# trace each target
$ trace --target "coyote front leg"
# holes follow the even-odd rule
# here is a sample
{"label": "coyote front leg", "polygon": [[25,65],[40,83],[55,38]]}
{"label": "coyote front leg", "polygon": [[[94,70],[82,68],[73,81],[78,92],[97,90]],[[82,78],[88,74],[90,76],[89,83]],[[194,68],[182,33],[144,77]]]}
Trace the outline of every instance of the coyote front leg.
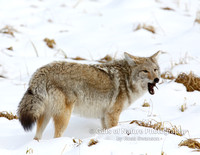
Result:
{"label": "coyote front leg", "polygon": [[112,108],[111,108],[106,112],[104,117],[101,119],[103,127],[104,128],[108,129],[109,128],[113,128],[111,127],[117,126],[119,118],[120,115],[123,109],[124,100],[124,96],[120,94],[117,98],[116,102],[115,103]]}

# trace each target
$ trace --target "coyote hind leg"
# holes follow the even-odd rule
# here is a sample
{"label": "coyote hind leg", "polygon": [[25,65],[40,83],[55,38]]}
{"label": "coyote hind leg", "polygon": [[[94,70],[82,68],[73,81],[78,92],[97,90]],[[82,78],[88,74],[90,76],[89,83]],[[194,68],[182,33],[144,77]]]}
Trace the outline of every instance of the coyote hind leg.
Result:
{"label": "coyote hind leg", "polygon": [[69,104],[70,103],[65,103],[65,107],[63,107],[63,109],[59,112],[60,113],[53,116],[53,117],[55,129],[54,138],[57,138],[62,136],[65,130],[66,129],[69,122],[69,118],[70,119],[73,107],[73,103]]}
{"label": "coyote hind leg", "polygon": [[43,114],[42,117],[41,115],[37,121],[37,129],[36,134],[34,138],[36,140],[40,140],[42,137],[43,132],[47,125],[51,117],[52,116],[50,116],[47,114]]}

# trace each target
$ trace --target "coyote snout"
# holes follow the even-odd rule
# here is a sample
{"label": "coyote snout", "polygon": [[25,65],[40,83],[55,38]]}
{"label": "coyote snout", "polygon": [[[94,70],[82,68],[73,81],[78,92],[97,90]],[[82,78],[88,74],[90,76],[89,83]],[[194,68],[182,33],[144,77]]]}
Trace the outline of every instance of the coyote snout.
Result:
{"label": "coyote snout", "polygon": [[127,53],[124,53],[125,58],[121,60],[116,60],[110,63],[89,65],[83,64],[64,62],[54,62],[40,68],[35,72],[29,82],[29,86],[20,103],[18,109],[18,115],[21,123],[25,130],[30,130],[35,122],[37,122],[37,129],[35,139],[41,139],[43,131],[51,118],[54,120],[55,132],[54,137],[61,137],[67,126],[72,112],[79,114],[80,116],[97,118],[101,119],[102,127],[105,128],[110,128],[116,126],[118,122],[121,111],[130,105],[145,93],[148,92],[152,95],[155,93],[154,88],[159,81],[160,73],[159,67],[157,63],[158,52],[153,55],[149,57],[139,57],[133,56]]}

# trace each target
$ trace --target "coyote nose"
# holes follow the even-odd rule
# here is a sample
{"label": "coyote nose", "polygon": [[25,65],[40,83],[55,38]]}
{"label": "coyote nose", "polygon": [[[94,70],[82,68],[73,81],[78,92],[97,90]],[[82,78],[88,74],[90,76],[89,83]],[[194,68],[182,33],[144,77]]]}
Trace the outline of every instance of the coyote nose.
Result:
{"label": "coyote nose", "polygon": [[158,83],[159,81],[158,77],[157,79],[156,77],[154,80],[154,83]]}

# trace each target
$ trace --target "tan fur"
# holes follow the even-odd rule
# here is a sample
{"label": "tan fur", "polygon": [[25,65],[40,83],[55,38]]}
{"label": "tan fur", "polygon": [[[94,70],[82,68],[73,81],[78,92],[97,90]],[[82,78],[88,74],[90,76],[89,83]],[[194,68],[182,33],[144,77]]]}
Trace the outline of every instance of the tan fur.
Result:
{"label": "tan fur", "polygon": [[67,127],[68,123],[70,119],[74,104],[75,103],[69,103],[66,98],[65,103],[62,112],[60,112],[60,113],[53,116],[54,123],[55,127],[55,131],[54,138],[61,137],[64,131]]}
{"label": "tan fur", "polygon": [[119,118],[120,115],[123,109],[123,104],[126,99],[125,94],[124,94],[121,92],[120,92],[116,100],[116,101],[113,106],[111,110],[108,112],[106,114],[102,119],[105,121],[105,117],[107,120],[106,124],[104,121],[102,125],[103,127],[104,128],[110,128],[116,126],[117,126]]}
{"label": "tan fur", "polygon": [[148,83],[155,83],[155,79],[158,79],[160,74],[159,67],[157,63],[156,58],[159,52],[150,57],[139,57],[133,56],[127,53],[124,53],[125,59],[113,61],[109,63],[91,65],[63,62],[54,62],[40,68],[34,73],[29,83],[29,87],[26,92],[19,105],[18,112],[19,119],[25,130],[30,130],[35,121],[37,124],[37,131],[35,137],[37,140],[41,139],[44,130],[50,119],[53,117],[55,128],[55,132],[54,137],[61,137],[67,126],[72,112],[80,115],[80,116],[97,118],[101,119],[101,121],[103,128],[110,128],[118,124],[120,113],[134,102],[138,98],[148,91]]}

